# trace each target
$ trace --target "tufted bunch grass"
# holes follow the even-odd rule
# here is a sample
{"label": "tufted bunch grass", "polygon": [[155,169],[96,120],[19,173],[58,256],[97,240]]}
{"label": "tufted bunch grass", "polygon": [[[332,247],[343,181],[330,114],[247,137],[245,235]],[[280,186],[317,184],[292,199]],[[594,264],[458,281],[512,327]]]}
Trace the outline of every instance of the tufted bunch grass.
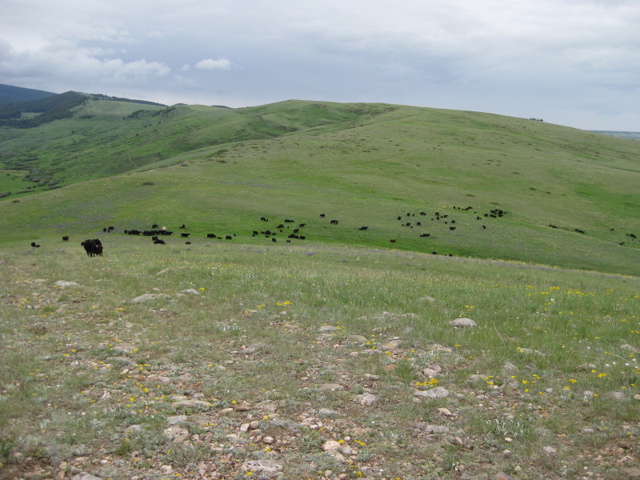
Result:
{"label": "tufted bunch grass", "polygon": [[[0,359],[3,366],[0,384],[0,429],[3,439],[0,462],[9,465],[16,450],[57,462],[106,447],[126,458],[132,448],[143,452],[164,449],[166,460],[186,470],[207,453],[190,447],[167,454],[160,435],[124,436],[127,426],[140,423],[159,433],[170,411],[171,396],[183,393],[174,383],[142,383],[149,373],[200,378],[197,389],[221,408],[244,402],[276,401],[285,413],[301,412],[306,406],[337,408],[352,404],[351,391],[327,393],[320,384],[342,381],[347,372],[353,394],[366,392],[365,374],[377,374],[381,406],[360,419],[365,424],[384,425],[380,440],[366,439],[368,453],[397,469],[426,446],[414,445],[407,436],[414,422],[439,419],[438,408],[456,409],[461,426],[476,442],[514,451],[515,463],[525,464],[527,456],[540,455],[542,447],[562,434],[575,433],[575,446],[563,449],[562,462],[571,463],[578,451],[607,446],[611,436],[582,434],[583,428],[604,428],[616,438],[637,443],[638,387],[640,368],[637,351],[640,335],[638,278],[548,268],[523,264],[434,257],[425,254],[315,245],[300,247],[195,244],[188,248],[169,246],[152,252],[134,242],[113,245],[102,257],[89,259],[78,248],[35,254],[20,248],[0,250],[0,263],[5,273],[0,280]],[[486,401],[439,399],[416,404],[411,398],[413,390],[438,387],[486,395]],[[473,462],[473,451],[460,452],[448,446],[444,471],[453,475],[457,464]],[[316,449],[322,434],[306,433],[301,440],[304,451]],[[476,407],[493,399],[506,404],[509,415]],[[432,365],[443,365],[446,374],[433,382],[421,372]],[[454,329],[448,322],[464,316],[477,322],[476,328]],[[138,304],[132,300],[149,292],[159,297]],[[315,382],[301,389],[301,378],[315,375]],[[55,287],[56,280],[74,281],[78,286]],[[319,330],[323,325],[335,327],[326,339]],[[406,454],[391,453],[395,445],[406,445]],[[251,345],[258,345],[255,356],[245,353]],[[110,401],[108,409],[93,404]]]}

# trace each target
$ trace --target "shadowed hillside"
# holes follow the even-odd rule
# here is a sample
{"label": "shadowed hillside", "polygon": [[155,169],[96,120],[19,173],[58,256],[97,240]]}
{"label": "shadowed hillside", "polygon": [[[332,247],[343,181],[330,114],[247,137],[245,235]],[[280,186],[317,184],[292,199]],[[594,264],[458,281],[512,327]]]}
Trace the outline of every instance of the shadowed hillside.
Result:
{"label": "shadowed hillside", "polygon": [[26,88],[0,84],[0,105],[5,105],[13,103],[18,103],[41,99],[56,95],[55,93],[44,91]]}

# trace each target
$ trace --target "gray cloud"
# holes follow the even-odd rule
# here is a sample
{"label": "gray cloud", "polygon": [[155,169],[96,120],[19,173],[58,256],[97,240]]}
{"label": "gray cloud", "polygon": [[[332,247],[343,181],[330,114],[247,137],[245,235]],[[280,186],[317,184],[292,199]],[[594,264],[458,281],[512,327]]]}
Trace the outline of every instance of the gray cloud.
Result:
{"label": "gray cloud", "polygon": [[553,122],[585,129],[640,130],[640,28],[640,5],[634,0],[525,0],[514,2],[495,0],[406,0],[400,3],[389,0],[326,0],[318,3],[305,0],[182,0],[178,5],[148,0],[102,2],[98,0],[25,0],[6,2],[0,22],[0,82],[53,91],[80,90],[173,103],[180,102],[245,106],[296,98],[333,101],[372,101],[480,111],[544,119]]}

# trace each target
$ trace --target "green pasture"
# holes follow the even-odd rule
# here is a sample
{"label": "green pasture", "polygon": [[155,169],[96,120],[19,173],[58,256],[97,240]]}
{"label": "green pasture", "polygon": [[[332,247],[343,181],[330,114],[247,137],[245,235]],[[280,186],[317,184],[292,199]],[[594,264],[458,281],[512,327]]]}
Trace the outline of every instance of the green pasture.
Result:
{"label": "green pasture", "polygon": [[[0,200],[4,244],[31,243],[55,244],[61,235],[94,237],[111,224],[120,236],[125,229],[147,229],[156,223],[176,232],[168,241],[179,244],[177,227],[185,223],[193,238],[203,239],[209,233],[233,237],[234,243],[269,244],[274,240],[252,232],[275,231],[278,245],[309,243],[352,245],[466,257],[511,260],[589,270],[636,275],[640,273],[640,198],[636,193],[640,180],[640,150],[638,142],[524,119],[477,113],[377,104],[343,104],[297,101],[240,109],[199,106],[160,107],[102,100],[86,102],[73,118],[19,131],[1,130],[4,168],[32,165],[29,178],[47,185],[59,176],[64,187],[31,195],[12,195]],[[288,239],[292,229],[303,222],[305,240]],[[296,221],[282,230],[275,228],[286,219]],[[493,209],[507,212],[503,217],[491,218]]]}

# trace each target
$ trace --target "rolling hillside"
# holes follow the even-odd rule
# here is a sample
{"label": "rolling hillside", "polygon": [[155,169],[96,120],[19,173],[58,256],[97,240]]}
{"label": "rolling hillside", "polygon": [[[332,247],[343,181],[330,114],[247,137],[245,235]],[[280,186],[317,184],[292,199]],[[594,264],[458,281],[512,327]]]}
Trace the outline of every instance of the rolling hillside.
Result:
{"label": "rolling hillside", "polygon": [[[75,108],[72,116],[28,129],[1,129],[0,153],[4,167],[0,192],[20,187],[26,192],[65,186],[36,194],[7,195],[0,202],[5,244],[36,241],[61,247],[60,235],[71,235],[74,240],[97,234],[108,225],[116,228],[104,242],[150,242],[142,237],[124,236],[124,229],[147,229],[156,223],[176,232],[166,243],[183,244],[177,227],[185,223],[194,248],[215,240],[279,246],[313,243],[354,244],[447,255],[509,260],[636,275],[640,275],[640,196],[640,146],[637,142],[535,121],[487,114],[379,104],[340,104],[324,102],[290,101],[244,109],[197,106],[161,107],[94,98]],[[208,233],[231,240],[206,239]]]}

